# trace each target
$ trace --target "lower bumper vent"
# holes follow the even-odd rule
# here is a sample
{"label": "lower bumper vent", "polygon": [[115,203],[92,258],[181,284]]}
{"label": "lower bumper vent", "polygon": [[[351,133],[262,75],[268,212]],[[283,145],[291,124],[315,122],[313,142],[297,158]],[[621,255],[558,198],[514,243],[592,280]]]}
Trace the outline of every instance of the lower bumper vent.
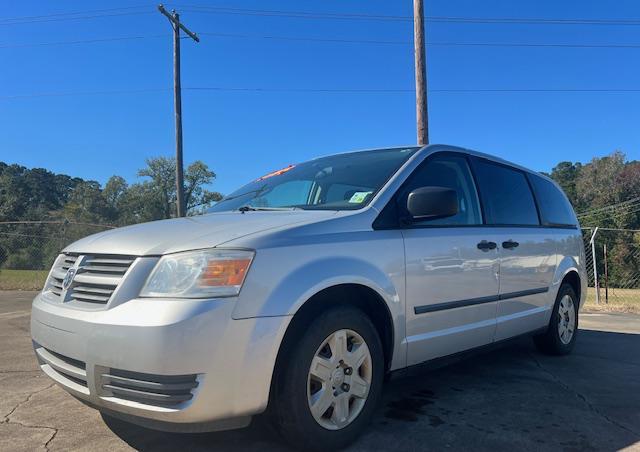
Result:
{"label": "lower bumper vent", "polygon": [[[75,389],[88,393],[87,386],[87,381],[86,364],[82,361],[71,358],[40,346],[35,349],[37,355],[43,369],[48,374],[53,378]],[[82,387],[78,389],[75,385]]]}
{"label": "lower bumper vent", "polygon": [[193,395],[192,391],[198,386],[197,375],[175,375],[171,376],[148,374],[115,369],[111,369],[106,373],[101,374],[101,381],[102,390],[120,399],[137,402],[142,404],[169,407],[178,405],[192,399]]}

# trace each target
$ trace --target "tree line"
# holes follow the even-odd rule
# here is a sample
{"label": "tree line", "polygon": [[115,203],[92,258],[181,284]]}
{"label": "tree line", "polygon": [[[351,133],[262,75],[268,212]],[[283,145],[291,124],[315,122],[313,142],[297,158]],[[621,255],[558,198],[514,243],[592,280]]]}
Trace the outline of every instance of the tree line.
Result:
{"label": "tree line", "polygon": [[[95,181],[59,174],[40,168],[30,169],[19,165],[0,162],[0,268],[23,269],[47,269],[55,257],[64,246],[80,238],[112,227],[170,218],[176,214],[175,159],[162,157],[146,159],[146,166],[138,171],[139,182],[129,184],[122,176],[113,175],[103,186]],[[189,215],[201,213],[221,198],[221,194],[207,188],[217,176],[203,161],[194,161],[184,171],[185,201]],[[1,224],[4,222],[26,222],[17,224]]]}
{"label": "tree line", "polygon": [[[635,231],[640,230],[640,161],[627,161],[625,154],[621,152],[615,152],[607,156],[593,159],[585,164],[574,162],[561,162],[553,168],[550,175],[564,190],[574,207],[583,228],[603,228],[597,233],[596,248],[596,257],[599,275],[604,275],[604,244],[607,246],[607,261],[610,287],[636,288],[640,287],[640,233]],[[586,238],[593,230],[585,230]]]}
{"label": "tree line", "polygon": [[[148,159],[145,167],[137,171],[141,181],[130,184],[120,176],[112,176],[103,186],[95,181],[59,174],[40,168],[29,169],[19,165],[10,165],[0,162],[0,222],[17,221],[52,221],[69,222],[68,225],[15,225],[0,228],[0,268],[47,268],[52,257],[66,244],[79,238],[104,229],[80,223],[119,226],[173,217],[176,210],[175,159],[157,157]],[[581,226],[620,229],[640,229],[640,161],[628,161],[623,153],[615,152],[602,158],[595,158],[586,163],[564,161],[557,164],[548,175],[558,182],[569,198],[580,218]],[[620,284],[630,270],[640,268],[640,233],[603,231],[599,235],[608,245],[612,279]],[[201,213],[221,198],[221,194],[207,189],[215,181],[216,175],[205,163],[196,160],[185,169],[185,196],[189,215]]]}
{"label": "tree line", "polygon": [[[143,180],[129,185],[122,176],[113,175],[102,187],[98,182],[51,172],[41,168],[30,169],[19,165],[10,165],[0,162],[0,221],[20,221],[63,220],[119,226],[161,219],[171,218],[175,213],[176,196],[175,177],[175,158],[158,157],[146,159],[146,166],[136,173]],[[184,175],[186,204],[189,214],[201,213],[221,198],[221,194],[207,189],[217,176],[203,161],[195,161],[186,168]]]}

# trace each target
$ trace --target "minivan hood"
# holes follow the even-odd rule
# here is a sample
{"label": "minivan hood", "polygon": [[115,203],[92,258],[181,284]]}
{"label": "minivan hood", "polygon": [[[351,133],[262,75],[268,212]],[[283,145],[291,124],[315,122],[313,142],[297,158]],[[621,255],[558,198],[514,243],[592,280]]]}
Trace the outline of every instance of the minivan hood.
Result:
{"label": "minivan hood", "polygon": [[100,254],[117,254],[141,256],[158,255],[217,246],[247,235],[296,224],[315,222],[336,215],[336,211],[324,211],[296,210],[294,211],[270,211],[230,212],[214,213],[198,216],[157,221],[129,226],[111,230],[92,235],[75,242],[65,248],[64,252]]}

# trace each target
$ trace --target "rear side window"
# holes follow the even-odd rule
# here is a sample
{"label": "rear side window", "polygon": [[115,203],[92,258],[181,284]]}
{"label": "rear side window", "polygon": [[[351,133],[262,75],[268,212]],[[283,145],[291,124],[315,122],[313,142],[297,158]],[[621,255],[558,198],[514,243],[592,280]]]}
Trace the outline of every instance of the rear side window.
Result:
{"label": "rear side window", "polygon": [[551,181],[535,175],[529,175],[539,206],[543,224],[550,226],[577,226],[577,221],[573,209],[566,197]]}
{"label": "rear side window", "polygon": [[520,171],[477,158],[475,168],[487,223],[495,225],[539,225],[539,221],[535,201],[525,174]]}

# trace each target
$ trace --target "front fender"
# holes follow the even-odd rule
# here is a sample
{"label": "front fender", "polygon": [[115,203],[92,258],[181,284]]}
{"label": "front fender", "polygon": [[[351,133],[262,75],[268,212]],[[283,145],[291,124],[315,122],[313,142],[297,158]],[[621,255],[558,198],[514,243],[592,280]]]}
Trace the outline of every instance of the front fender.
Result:
{"label": "front fender", "polygon": [[[239,303],[234,311],[234,319],[256,317],[292,315],[311,297],[324,289],[341,284],[358,284],[371,288],[383,298],[392,315],[404,315],[400,301],[400,295],[389,275],[364,260],[353,258],[342,257],[338,258],[324,258],[308,262],[287,274],[263,296],[261,302]],[[250,294],[243,294],[250,298]]]}
{"label": "front fender", "polygon": [[[401,350],[405,334],[405,316],[403,299],[404,279],[401,260],[396,264],[391,264],[392,268],[381,269],[372,263],[361,258],[340,256],[318,258],[302,264],[294,269],[275,271],[267,266],[254,273],[256,284],[247,284],[234,310],[233,318],[238,319],[258,317],[293,316],[306,301],[316,294],[327,288],[342,284],[358,284],[374,290],[385,303],[391,316],[394,327],[394,348],[392,368],[402,367],[405,354]],[[268,287],[257,282],[270,280],[273,284]],[[275,274],[282,275],[280,279]]]}

